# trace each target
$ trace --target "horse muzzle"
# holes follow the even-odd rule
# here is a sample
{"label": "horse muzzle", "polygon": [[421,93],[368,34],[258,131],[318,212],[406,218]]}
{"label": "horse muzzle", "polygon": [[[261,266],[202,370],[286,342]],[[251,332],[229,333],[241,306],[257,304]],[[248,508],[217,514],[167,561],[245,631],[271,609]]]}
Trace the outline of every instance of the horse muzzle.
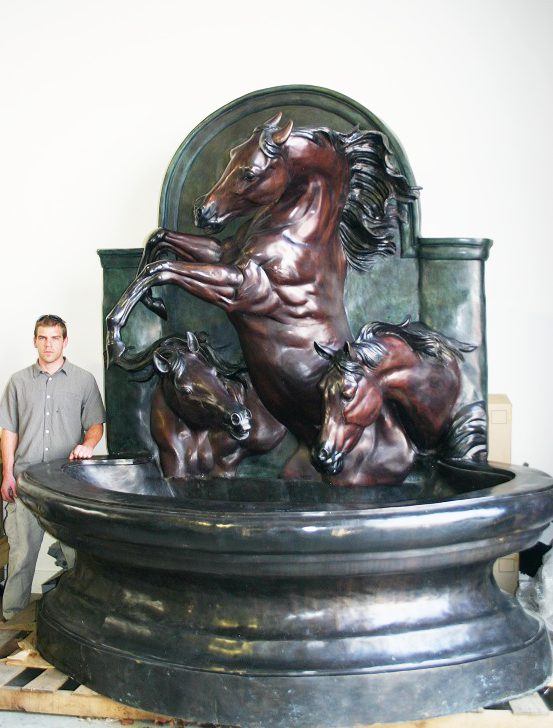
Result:
{"label": "horse muzzle", "polygon": [[218,220],[217,211],[213,202],[208,204],[202,201],[205,198],[201,198],[194,204],[194,221],[196,226],[207,231],[215,233],[223,229],[224,224]]}
{"label": "horse muzzle", "polygon": [[236,440],[241,441],[247,439],[250,434],[252,426],[252,417],[251,413],[247,408],[241,407],[225,413],[223,420],[224,427],[231,436]]}
{"label": "horse muzzle", "polygon": [[311,459],[314,466],[319,472],[330,475],[336,475],[343,469],[344,459],[343,454],[325,445],[314,446],[311,455]]}

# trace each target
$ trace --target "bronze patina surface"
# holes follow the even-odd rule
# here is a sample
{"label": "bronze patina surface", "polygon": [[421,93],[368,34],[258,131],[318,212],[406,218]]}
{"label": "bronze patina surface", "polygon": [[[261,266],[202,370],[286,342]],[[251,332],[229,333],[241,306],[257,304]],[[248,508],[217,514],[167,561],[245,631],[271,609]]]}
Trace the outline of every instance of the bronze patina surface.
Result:
{"label": "bronze patina surface", "polygon": [[47,659],[80,682],[123,702],[197,722],[261,728],[342,728],[384,721],[400,721],[468,710],[502,701],[544,684],[551,668],[550,646],[544,625],[494,583],[491,566],[497,557],[532,545],[553,515],[552,478],[528,469],[438,464],[397,486],[338,488],[320,482],[254,478],[163,480],[152,461],[100,460],[39,465],[27,471],[21,484],[22,497],[52,534],[77,549],[78,563],[42,601],[38,625],[38,648]]}
{"label": "bronze patina surface", "polygon": [[188,135],[171,162],[163,185],[158,226],[143,250],[103,252],[109,459],[35,466],[23,475],[18,492],[49,531],[77,550],[77,564],[43,600],[38,620],[38,646],[46,658],[79,681],[124,702],[197,722],[261,728],[338,728],[374,722],[415,719],[476,708],[533,690],[545,683],[552,669],[551,651],[544,625],[498,588],[491,573],[495,558],[531,546],[553,517],[553,479],[532,469],[486,463],[486,362],[483,270],[491,240],[420,237],[418,188],[400,143],[377,117],[352,100],[326,89],[297,86],[256,91],[215,112]]}

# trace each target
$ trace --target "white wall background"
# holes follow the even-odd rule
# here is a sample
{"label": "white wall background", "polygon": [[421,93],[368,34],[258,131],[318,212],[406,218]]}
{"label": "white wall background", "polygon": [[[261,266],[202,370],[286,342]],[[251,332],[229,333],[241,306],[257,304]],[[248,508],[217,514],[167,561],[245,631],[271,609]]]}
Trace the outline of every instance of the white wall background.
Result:
{"label": "white wall background", "polygon": [[513,402],[513,459],[553,473],[551,354],[553,323],[551,228],[553,151],[553,3],[548,0],[396,0],[207,2],[195,3],[170,0],[0,0],[1,145],[0,192],[2,343],[0,347],[0,388],[11,372],[33,361],[32,326],[38,314],[57,313],[67,318],[70,330],[69,357],[102,380],[101,273],[97,248],[138,247],[156,225],[160,188],[167,165],[185,135],[208,114],[237,97],[260,88],[292,83],[320,85],[348,95],[375,113],[393,129],[406,150],[422,193],[423,235],[491,237],[495,242],[487,269],[490,392],[506,392]]}

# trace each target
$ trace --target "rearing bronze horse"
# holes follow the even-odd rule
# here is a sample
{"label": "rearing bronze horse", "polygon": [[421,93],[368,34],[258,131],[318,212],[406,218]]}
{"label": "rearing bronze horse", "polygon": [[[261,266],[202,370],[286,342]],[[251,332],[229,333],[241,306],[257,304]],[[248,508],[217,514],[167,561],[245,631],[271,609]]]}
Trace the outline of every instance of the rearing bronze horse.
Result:
{"label": "rearing bronze horse", "polygon": [[[107,318],[107,354],[112,362],[125,356],[121,332],[133,307],[141,298],[159,313],[163,313],[163,304],[151,298],[150,287],[172,283],[225,310],[237,331],[253,385],[267,409],[303,442],[310,446],[320,425],[321,405],[317,384],[326,366],[312,345],[315,340],[335,350],[352,338],[343,302],[344,283],[348,264],[359,270],[367,270],[376,255],[392,254],[401,204],[414,202],[418,194],[399,171],[386,137],[381,132],[352,130],[348,135],[323,128],[293,130],[293,122],[279,129],[280,114],[276,115],[230,152],[230,161],[219,181],[195,207],[195,224],[211,233],[238,217],[250,217],[236,236],[221,243],[215,238],[160,230],[150,239],[138,274]],[[149,262],[167,249],[177,254],[178,259]]]}

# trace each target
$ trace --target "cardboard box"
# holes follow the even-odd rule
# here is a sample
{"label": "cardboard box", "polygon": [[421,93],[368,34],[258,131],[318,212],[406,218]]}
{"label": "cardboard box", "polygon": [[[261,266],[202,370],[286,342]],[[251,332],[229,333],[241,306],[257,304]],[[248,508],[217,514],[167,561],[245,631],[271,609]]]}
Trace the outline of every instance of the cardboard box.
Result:
{"label": "cardboard box", "polygon": [[512,420],[512,406],[508,397],[503,394],[490,394],[488,398],[488,460],[511,464],[511,442]]}
{"label": "cardboard box", "polygon": [[[511,460],[512,405],[508,397],[504,394],[489,394],[488,399],[488,457],[490,461],[510,464]],[[493,573],[497,583],[504,591],[514,594],[518,586],[519,560],[519,554],[510,554],[497,560],[494,565]]]}

